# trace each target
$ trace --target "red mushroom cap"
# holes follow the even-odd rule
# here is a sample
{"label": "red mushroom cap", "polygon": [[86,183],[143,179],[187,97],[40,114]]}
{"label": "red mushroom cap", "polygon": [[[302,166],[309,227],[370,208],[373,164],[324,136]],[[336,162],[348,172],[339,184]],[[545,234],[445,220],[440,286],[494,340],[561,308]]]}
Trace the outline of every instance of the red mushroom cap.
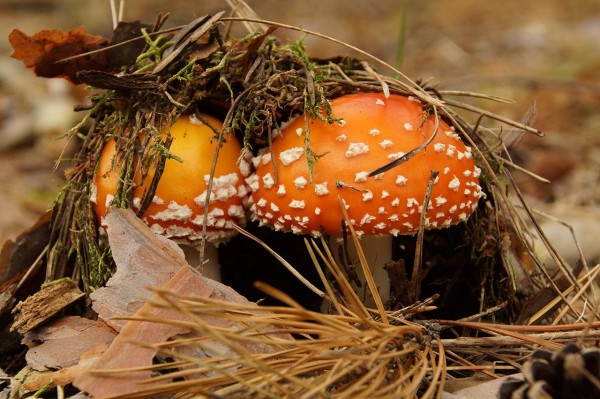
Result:
{"label": "red mushroom cap", "polygon": [[[217,132],[223,128],[220,120],[207,115],[201,115],[201,119],[186,115],[181,117],[168,129],[173,139],[169,151],[181,160],[167,159],[152,202],[141,217],[155,232],[180,242],[194,243],[202,238],[205,204],[209,179],[217,142],[214,130],[202,121],[207,121]],[[235,234],[230,223],[245,224],[245,211],[243,202],[247,199],[249,192],[244,180],[248,173],[242,173],[237,163],[242,148],[234,135],[227,135],[226,140],[220,150],[212,183],[206,230],[208,240],[218,240]],[[116,152],[116,143],[112,139],[103,148],[95,178],[95,190],[94,207],[101,224],[117,188],[119,172],[119,162],[112,163]],[[155,171],[152,170],[140,186],[141,177],[138,172],[134,178],[134,183],[139,185],[134,189],[133,208],[139,209],[141,198],[152,180]],[[249,172],[249,165],[245,166],[244,171]],[[161,135],[166,136],[167,129]]]}
{"label": "red mushroom cap", "polygon": [[426,115],[419,100],[393,94],[388,98],[379,93],[343,95],[331,101],[332,116],[341,120],[328,125],[319,119],[310,121],[309,146],[314,153],[323,155],[315,164],[311,180],[306,154],[305,118],[300,117],[287,125],[273,143],[272,154],[268,149],[253,160],[257,171],[246,180],[252,189],[253,218],[278,230],[318,235],[320,231],[331,234],[340,234],[342,217],[338,196],[343,199],[352,222],[358,234],[412,234],[418,231],[423,203],[432,170],[440,171],[433,187],[426,215],[426,228],[443,228],[466,220],[476,208],[479,199],[484,195],[478,181],[480,170],[474,163],[470,147],[465,146],[452,127],[440,120],[436,136],[424,149],[403,163],[379,175],[368,177],[369,173],[413,150],[429,139],[434,132],[435,118]]}

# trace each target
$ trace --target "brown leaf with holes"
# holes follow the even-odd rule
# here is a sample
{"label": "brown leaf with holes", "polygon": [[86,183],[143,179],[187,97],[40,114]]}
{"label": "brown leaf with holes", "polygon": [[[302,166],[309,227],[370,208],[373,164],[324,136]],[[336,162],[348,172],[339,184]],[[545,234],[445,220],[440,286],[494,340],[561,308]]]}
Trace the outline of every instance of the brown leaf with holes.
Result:
{"label": "brown leaf with holes", "polygon": [[63,62],[58,62],[64,59],[83,54],[106,47],[110,41],[103,37],[87,33],[82,27],[68,31],[63,31],[55,29],[42,31],[30,36],[17,29],[13,29],[9,36],[9,41],[14,50],[11,57],[21,61],[38,76],[51,78],[56,77],[62,77],[76,84],[81,83],[76,76],[77,72],[84,70],[106,70],[108,63],[105,52],[100,52],[71,59]]}

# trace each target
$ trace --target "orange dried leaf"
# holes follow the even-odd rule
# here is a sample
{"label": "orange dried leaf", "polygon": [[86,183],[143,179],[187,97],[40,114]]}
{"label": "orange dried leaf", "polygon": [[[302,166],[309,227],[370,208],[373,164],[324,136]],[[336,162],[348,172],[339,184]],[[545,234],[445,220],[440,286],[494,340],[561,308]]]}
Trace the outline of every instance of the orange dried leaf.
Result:
{"label": "orange dried leaf", "polygon": [[106,70],[108,63],[105,52],[96,53],[62,62],[57,62],[67,58],[103,48],[109,44],[109,40],[103,37],[87,33],[82,27],[67,32],[55,29],[49,30],[43,30],[30,37],[18,29],[13,29],[9,36],[9,41],[14,50],[11,57],[21,61],[38,76],[51,78],[56,77],[62,77],[76,84],[81,83],[75,74],[82,70]]}

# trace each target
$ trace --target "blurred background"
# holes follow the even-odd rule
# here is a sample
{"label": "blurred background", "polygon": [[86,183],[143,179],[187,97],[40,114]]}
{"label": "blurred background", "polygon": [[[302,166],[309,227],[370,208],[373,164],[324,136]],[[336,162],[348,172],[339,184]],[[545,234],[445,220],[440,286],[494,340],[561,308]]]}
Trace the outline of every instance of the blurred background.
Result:
{"label": "blurred background", "polygon": [[[517,171],[514,176],[533,205],[573,225],[593,260],[599,251],[595,238],[600,228],[600,0],[546,0],[486,2],[475,0],[404,1],[308,0],[297,1],[265,0],[247,1],[261,18],[317,31],[358,47],[401,69],[409,78],[429,80],[439,88],[482,92],[512,98],[516,103],[511,105],[478,101],[477,105],[516,120],[521,120],[535,103],[537,111],[533,126],[546,132],[544,139],[527,134],[513,152],[514,159],[522,166],[552,181],[551,185],[541,183]],[[10,58],[12,51],[7,38],[13,27],[31,35],[43,29],[72,29],[82,26],[90,33],[110,37],[112,29],[110,2],[106,0],[0,0],[0,243],[15,237],[50,207],[64,180],[60,169],[53,173],[53,166],[66,143],[60,139],[83,115],[72,112],[74,105],[86,102],[86,88],[73,86],[64,81],[37,78],[19,62]],[[124,20],[153,23],[159,13],[171,13],[166,26],[179,26],[198,16],[230,8],[225,0],[186,1],[182,0],[130,0],[124,3]],[[309,35],[304,41],[310,55],[317,57],[352,54],[347,48]],[[275,32],[283,41],[297,40],[301,34],[280,29]],[[555,234],[570,233],[562,226]],[[381,67],[375,66],[382,73],[391,73]]]}

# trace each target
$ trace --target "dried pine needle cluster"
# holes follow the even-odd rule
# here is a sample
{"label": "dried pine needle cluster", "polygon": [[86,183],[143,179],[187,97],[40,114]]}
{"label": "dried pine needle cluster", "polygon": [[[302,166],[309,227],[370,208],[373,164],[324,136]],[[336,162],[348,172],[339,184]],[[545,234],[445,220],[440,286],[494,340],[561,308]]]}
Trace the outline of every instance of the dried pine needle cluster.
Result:
{"label": "dried pine needle cluster", "polygon": [[[398,325],[387,324],[357,315],[347,309],[342,314],[328,315],[309,311],[288,300],[289,307],[261,307],[261,314],[256,314],[256,307],[206,299],[180,297],[172,292],[157,290],[158,297],[150,303],[155,307],[173,309],[184,314],[189,321],[186,325],[192,332],[180,338],[150,348],[161,354],[160,358],[172,360],[154,365],[151,369],[160,373],[147,381],[149,387],[124,398],[149,397],[156,394],[175,393],[181,398],[202,396],[236,398],[311,398],[320,397],[343,398],[364,397],[387,398],[412,398],[416,395],[426,398],[436,397],[443,386],[444,372],[444,357],[434,352],[429,342],[431,338],[421,326],[401,319],[402,313],[396,313]],[[230,329],[216,327],[206,320],[223,320],[239,327]],[[285,295],[271,289],[269,293],[286,300]],[[172,320],[147,320],[158,323],[179,323]],[[189,354],[211,353],[208,357]]]}

